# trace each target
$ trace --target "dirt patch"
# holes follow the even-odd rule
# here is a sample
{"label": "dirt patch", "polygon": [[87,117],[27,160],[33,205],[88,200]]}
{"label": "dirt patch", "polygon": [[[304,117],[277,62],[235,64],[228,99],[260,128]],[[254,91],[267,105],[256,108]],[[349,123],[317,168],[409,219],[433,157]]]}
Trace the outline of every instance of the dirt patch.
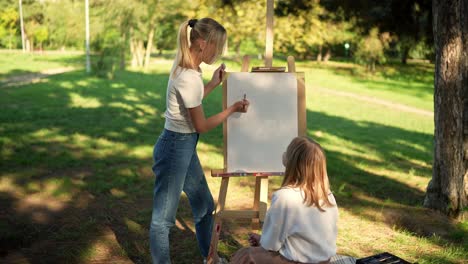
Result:
{"label": "dirt patch", "polygon": [[7,87],[24,85],[30,83],[34,83],[40,81],[40,80],[49,76],[60,74],[72,71],[76,69],[75,67],[62,67],[60,68],[51,69],[40,71],[42,72],[35,73],[25,74],[14,76],[7,78],[0,82],[0,88]]}

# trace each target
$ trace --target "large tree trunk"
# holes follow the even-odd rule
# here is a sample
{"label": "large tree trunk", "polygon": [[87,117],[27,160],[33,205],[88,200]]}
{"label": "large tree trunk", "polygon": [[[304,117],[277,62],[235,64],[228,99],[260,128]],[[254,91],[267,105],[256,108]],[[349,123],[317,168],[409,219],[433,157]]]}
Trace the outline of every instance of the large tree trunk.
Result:
{"label": "large tree trunk", "polygon": [[435,126],[434,159],[432,179],[428,185],[424,205],[442,212],[450,216],[458,218],[466,218],[468,212],[464,209],[468,204],[468,176],[467,172],[468,164],[468,0],[433,0],[433,26],[435,41],[436,58],[435,69],[434,114]]}

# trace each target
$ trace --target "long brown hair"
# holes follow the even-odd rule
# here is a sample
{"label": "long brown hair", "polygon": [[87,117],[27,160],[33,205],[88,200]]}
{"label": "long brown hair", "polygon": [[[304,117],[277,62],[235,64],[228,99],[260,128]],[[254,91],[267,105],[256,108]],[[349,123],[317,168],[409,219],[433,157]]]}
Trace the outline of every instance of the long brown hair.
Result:
{"label": "long brown hair", "polygon": [[330,189],[326,166],[326,157],[324,152],[320,145],[312,139],[305,137],[296,137],[291,142],[287,148],[284,158],[285,158],[285,176],[283,180],[282,187],[299,187],[305,193],[304,202],[307,206],[315,205],[321,211],[325,211],[322,207],[329,207],[333,206],[328,197]]}
{"label": "long brown hair", "polygon": [[177,42],[177,53],[171,73],[174,74],[177,66],[190,69],[195,69],[194,61],[190,52],[190,47],[195,44],[197,39],[205,40],[206,42],[215,46],[215,53],[212,61],[208,62],[210,64],[214,62],[226,49],[226,31],[224,27],[215,20],[211,18],[203,18],[199,20],[193,19],[185,21],[180,25]]}

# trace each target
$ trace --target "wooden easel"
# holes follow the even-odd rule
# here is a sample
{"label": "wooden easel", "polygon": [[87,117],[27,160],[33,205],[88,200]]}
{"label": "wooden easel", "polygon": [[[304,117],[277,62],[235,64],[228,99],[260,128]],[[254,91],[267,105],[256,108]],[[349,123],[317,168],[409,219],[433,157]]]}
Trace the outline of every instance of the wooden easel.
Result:
{"label": "wooden easel", "polygon": [[[218,263],[219,259],[217,252],[218,244],[222,223],[222,219],[252,219],[252,229],[257,230],[260,228],[260,222],[264,221],[268,205],[268,177],[273,176],[282,176],[284,172],[270,173],[229,173],[224,170],[212,170],[212,177],[222,177],[216,210],[214,216],[214,221],[209,253],[207,259],[207,264]],[[225,210],[226,195],[230,177],[235,177],[238,176],[255,176],[255,187],[253,207],[251,210]],[[266,25],[267,23],[266,38],[265,71],[277,72],[277,67],[272,67],[273,55],[273,0],[267,0],[267,12]],[[304,136],[306,132],[305,99],[303,100],[298,100],[298,136]],[[305,98],[305,88],[304,73],[297,75],[298,81],[298,98]],[[241,72],[249,72],[250,57],[244,55],[241,70]],[[295,73],[295,61],[293,56],[288,56],[288,73]],[[223,81],[223,109],[227,108],[227,88]],[[227,146],[227,126],[225,121],[223,125],[224,141],[224,146]],[[227,168],[226,149],[224,147],[224,168]]]}
{"label": "wooden easel", "polygon": [[[259,173],[230,173],[224,170],[211,170],[212,177],[221,177],[221,183],[216,210],[214,216],[214,221],[209,254],[207,260],[208,263],[218,263],[218,258],[217,251],[219,238],[223,219],[252,219],[252,229],[257,231],[260,227],[260,222],[263,222],[264,220],[268,205],[268,180],[270,176],[282,176],[285,172]],[[253,206],[251,210],[225,210],[225,205],[229,180],[232,177],[239,177],[242,176],[251,176],[255,177],[255,186]],[[306,133],[305,100],[298,100],[298,135],[303,137]],[[297,73],[298,83],[298,98],[305,98],[305,85],[303,73]],[[293,56],[288,56],[288,73],[295,73],[295,61]],[[249,57],[244,55],[241,72],[247,72],[249,68]],[[227,108],[227,87],[223,84],[223,109]],[[226,122],[223,124],[224,142],[225,147],[227,144],[227,127]],[[226,155],[227,151],[224,147],[224,168],[227,168]],[[271,71],[276,73],[276,70]]]}

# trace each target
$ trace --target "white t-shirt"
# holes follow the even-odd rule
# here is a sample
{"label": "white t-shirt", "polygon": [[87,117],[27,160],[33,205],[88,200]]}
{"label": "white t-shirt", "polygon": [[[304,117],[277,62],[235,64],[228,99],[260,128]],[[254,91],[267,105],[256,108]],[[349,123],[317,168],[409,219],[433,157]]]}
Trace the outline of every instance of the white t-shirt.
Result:
{"label": "white t-shirt", "polygon": [[179,68],[176,71],[176,75],[170,77],[168,83],[166,97],[165,128],[172,131],[182,133],[191,133],[196,132],[191,120],[188,110],[188,108],[193,108],[201,105],[204,93],[204,86],[201,72],[191,69]]}
{"label": "white t-shirt", "polygon": [[330,193],[328,197],[331,203],[336,205],[332,207],[322,207],[326,212],[322,212],[315,206],[309,207],[304,204],[304,193],[298,188],[290,188],[286,187],[276,191],[273,195],[271,205],[266,214],[260,243],[263,248],[273,251],[277,251],[283,256],[290,260],[306,263],[315,263],[327,260],[336,254],[337,223],[338,217],[338,211],[334,196]]}

